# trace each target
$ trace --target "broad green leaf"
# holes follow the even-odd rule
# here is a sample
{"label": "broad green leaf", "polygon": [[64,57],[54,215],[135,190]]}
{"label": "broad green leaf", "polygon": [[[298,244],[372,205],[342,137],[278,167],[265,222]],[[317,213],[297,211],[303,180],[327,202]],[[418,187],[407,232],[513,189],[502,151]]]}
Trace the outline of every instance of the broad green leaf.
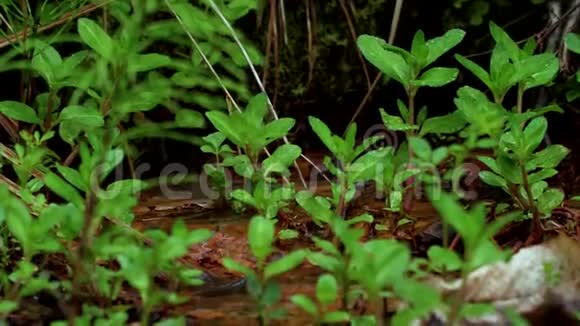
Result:
{"label": "broad green leaf", "polygon": [[88,129],[100,127],[104,126],[104,120],[102,115],[95,107],[89,106],[71,105],[66,107],[60,112],[59,119],[62,121],[67,121],[73,124],[77,127],[83,129]]}
{"label": "broad green leaf", "polygon": [[480,216],[466,212],[462,206],[454,199],[453,195],[445,193],[439,193],[436,197],[432,194],[429,194],[429,198],[432,204],[440,215],[444,222],[452,226],[462,237],[466,243],[473,243],[477,238],[483,227],[485,216]]}
{"label": "broad green leaf", "polygon": [[454,68],[435,67],[437,68],[432,68],[423,73],[419,79],[413,82],[416,86],[439,87],[443,86],[455,80],[458,76],[459,70]]}
{"label": "broad green leaf", "polygon": [[446,147],[439,147],[433,151],[431,161],[434,165],[439,165],[449,154],[449,149]]}
{"label": "broad green leaf", "polygon": [[540,145],[544,138],[548,125],[547,119],[542,116],[532,120],[524,129],[524,155],[530,155]]}
{"label": "broad green leaf", "polygon": [[275,235],[274,225],[272,221],[261,216],[254,216],[251,220],[249,225],[248,238],[250,248],[254,256],[260,261],[265,260],[273,250],[272,245]]}
{"label": "broad green leaf", "polygon": [[250,206],[254,207],[258,206],[256,201],[250,193],[243,189],[235,189],[229,194],[232,198]]}
{"label": "broad green leaf", "polygon": [[505,179],[498,175],[494,173],[487,171],[482,171],[478,174],[482,181],[489,185],[497,187],[500,187],[504,189],[507,189],[507,184]]}
{"label": "broad green leaf", "polygon": [[528,180],[530,184],[536,183],[536,182],[550,178],[554,176],[558,173],[555,169],[550,168],[548,169],[543,169],[538,172],[530,174],[528,177]]}
{"label": "broad green leaf", "polygon": [[424,66],[429,54],[429,49],[426,44],[425,37],[423,31],[419,30],[415,34],[412,43],[411,49],[411,53],[415,58],[420,66],[422,67]]}
{"label": "broad green leaf", "polygon": [[548,185],[548,183],[544,181],[540,181],[531,185],[531,187],[532,199],[535,200],[547,189]]}
{"label": "broad green leaf", "polygon": [[265,126],[263,130],[263,134],[258,135],[261,139],[259,143],[261,144],[259,150],[264,149],[262,148],[274,141],[282,138],[287,135],[294,125],[295,124],[295,120],[291,118],[280,118],[269,123]]}
{"label": "broad green leaf", "polygon": [[252,163],[249,158],[245,155],[238,155],[225,158],[223,162],[224,166],[232,166],[235,172],[239,175],[247,178],[251,178],[255,172]]}
{"label": "broad green leaf", "polygon": [[465,35],[465,31],[458,29],[451,29],[441,36],[429,40],[426,44],[429,50],[429,54],[424,66],[426,66],[432,63],[436,60],[441,56],[453,48],[460,43],[463,39]]}
{"label": "broad green leaf", "polygon": [[250,268],[240,263],[235,261],[229,257],[225,257],[222,259],[222,263],[225,268],[231,271],[233,271],[241,273],[244,275],[250,275],[254,273]]}
{"label": "broad green leaf", "polygon": [[309,116],[308,119],[311,126],[313,130],[326,147],[330,150],[330,152],[336,155],[338,151],[338,149],[334,141],[332,132],[330,130],[321,120],[315,117]]}
{"label": "broad green leaf", "polygon": [[509,58],[515,61],[519,61],[520,57],[520,53],[521,51],[516,42],[514,42],[504,30],[493,22],[489,21],[489,27],[490,31],[493,38],[497,44],[505,48],[505,49],[509,55]]}
{"label": "broad green leaf", "polygon": [[228,138],[231,142],[238,146],[243,147],[245,146],[247,140],[243,138],[243,135],[240,129],[243,129],[243,126],[235,125],[232,124],[232,121],[228,115],[222,112],[218,111],[211,111],[206,113],[206,116],[215,128]]}
{"label": "broad green leaf", "polygon": [[284,144],[277,148],[268,158],[263,161],[262,166],[263,175],[268,176],[272,173],[278,173],[285,174],[288,170],[292,163],[299,157],[301,153],[301,149],[299,146],[291,144]]}
{"label": "broad green leaf", "polygon": [[424,161],[429,162],[431,161],[432,151],[430,144],[424,139],[419,137],[413,137],[409,139],[409,142],[413,151],[417,156],[418,157]]}
{"label": "broad green leaf", "polygon": [[167,66],[171,65],[171,58],[168,56],[156,53],[148,53],[146,54],[139,54],[129,60],[127,69],[131,73],[136,73],[148,71],[156,69]]}
{"label": "broad green leaf", "polygon": [[430,133],[435,134],[451,134],[455,133],[459,131],[465,127],[466,123],[464,116],[459,110],[454,112],[443,116],[434,117],[426,119],[423,124],[420,131],[419,135],[422,136],[426,135]]}
{"label": "broad green leaf", "polygon": [[0,112],[10,118],[15,120],[33,124],[40,124],[40,121],[34,109],[23,103],[14,101],[2,101],[0,104]]}
{"label": "broad green leaf", "polygon": [[307,251],[303,250],[296,250],[275,261],[271,263],[265,268],[264,273],[265,278],[269,279],[278,275],[283,274],[293,269],[302,264],[306,256]]}
{"label": "broad green leaf", "polygon": [[527,90],[532,88],[550,83],[557,75],[560,67],[559,62],[555,55],[551,53],[545,53],[543,54],[535,55],[522,60],[517,70],[523,70],[524,72],[523,80],[524,90]]}
{"label": "broad green leaf", "polygon": [[326,312],[322,317],[322,322],[329,324],[333,324],[340,323],[348,322],[350,319],[350,315],[348,312],[344,311],[329,311],[331,312]]}
{"label": "broad green leaf", "polygon": [[306,210],[313,219],[315,223],[320,224],[321,222],[325,223],[329,223],[333,215],[330,204],[326,199],[318,197],[314,197],[314,195],[308,191],[300,191],[296,196],[296,200],[299,205],[305,210]]}
{"label": "broad green leaf", "polygon": [[414,130],[418,128],[416,126],[412,126],[404,122],[402,118],[398,116],[388,115],[381,107],[380,111],[382,120],[385,125],[389,130],[398,131],[405,131]]}
{"label": "broad green leaf", "polygon": [[431,265],[435,267],[435,270],[439,272],[446,271],[455,271],[460,270],[463,264],[461,259],[456,252],[436,245],[429,248],[427,252],[427,256],[429,257]]}
{"label": "broad green leaf", "polygon": [[111,38],[98,24],[91,20],[87,18],[79,18],[77,22],[77,31],[82,41],[106,60],[111,61],[114,57],[114,44]]}
{"label": "broad green leaf", "polygon": [[47,172],[44,176],[43,180],[46,186],[55,193],[59,196],[68,201],[79,207],[83,207],[83,199],[75,188],[52,172]]}
{"label": "broad green leaf", "polygon": [[538,199],[538,209],[544,214],[548,214],[552,212],[556,208],[561,205],[564,200],[564,194],[561,190],[552,188],[545,191]]}
{"label": "broad green leaf", "polygon": [[60,174],[70,183],[79,189],[86,192],[88,188],[80,173],[78,171],[67,166],[62,165],[57,163],[56,167]]}
{"label": "broad green leaf", "polygon": [[176,111],[175,121],[177,122],[177,126],[187,128],[201,128],[205,127],[205,121],[202,114],[197,111],[195,111],[188,109],[180,109]]}
{"label": "broad green leaf", "polygon": [[455,57],[458,62],[471,72],[487,86],[490,90],[494,89],[494,85],[491,80],[490,75],[481,67],[472,61],[456,53]]}
{"label": "broad green leaf", "polygon": [[534,154],[532,159],[526,162],[526,167],[528,171],[532,169],[539,168],[554,168],[559,165],[562,160],[571,152],[571,151],[562,145],[556,144],[558,145],[551,145],[544,149]]}
{"label": "broad green leaf", "polygon": [[62,63],[62,59],[60,55],[56,49],[50,45],[46,43],[41,41],[37,41],[36,45],[31,62],[32,67],[43,77],[50,87],[53,87],[56,80],[55,71]]}
{"label": "broad green leaf", "polygon": [[293,304],[299,307],[306,312],[311,315],[314,316],[318,313],[318,310],[316,305],[311,299],[306,296],[302,294],[296,294],[291,297],[290,300]]}
{"label": "broad green leaf", "polygon": [[319,302],[326,306],[330,305],[336,301],[338,294],[338,285],[336,279],[333,275],[329,274],[322,274],[318,279],[316,286],[316,297]]}
{"label": "broad green leaf", "polygon": [[518,185],[522,183],[522,172],[519,165],[512,159],[504,155],[498,155],[496,162],[501,173],[499,174],[511,183]]}
{"label": "broad green leaf", "polygon": [[253,126],[257,127],[261,126],[266,115],[268,108],[268,99],[266,93],[259,93],[251,98],[244,112],[244,116],[247,117],[248,122]]}
{"label": "broad green leaf", "polygon": [[396,80],[407,88],[411,80],[411,68],[409,65],[401,55],[385,49],[387,43],[382,39],[374,36],[366,35],[360,35],[357,40],[357,44],[361,52],[365,58],[387,76]]}
{"label": "broad green leaf", "polygon": [[580,34],[574,33],[568,33],[565,37],[566,47],[567,45],[568,50],[569,50],[577,54],[580,54]]}
{"label": "broad green leaf", "polygon": [[353,184],[357,182],[374,180],[379,173],[384,169],[382,164],[386,164],[385,159],[391,151],[390,147],[384,149],[371,151],[364,154],[347,167],[346,172],[350,184]]}

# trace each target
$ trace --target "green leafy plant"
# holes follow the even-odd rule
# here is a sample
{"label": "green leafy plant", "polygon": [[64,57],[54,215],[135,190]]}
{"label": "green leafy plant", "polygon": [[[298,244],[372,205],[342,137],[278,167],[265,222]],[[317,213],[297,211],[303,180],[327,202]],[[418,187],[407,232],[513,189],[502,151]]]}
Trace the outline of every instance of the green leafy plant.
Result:
{"label": "green leafy plant", "polygon": [[[494,235],[515,218],[518,214],[510,214],[495,220],[490,223],[486,222],[487,211],[484,205],[480,203],[469,210],[465,210],[453,194],[442,193],[435,196],[432,192],[428,192],[431,202],[443,220],[454,228],[461,235],[464,245],[464,251],[463,258],[459,257],[456,252],[441,246],[433,246],[428,250],[429,264],[432,269],[438,271],[461,271],[464,287],[469,273],[482,266],[509,259],[511,252],[497,248],[491,239]],[[451,325],[466,317],[474,317],[470,312],[477,314],[488,312],[492,307],[484,307],[478,306],[476,310],[468,307],[472,304],[464,304],[463,291],[459,289],[450,303],[451,305],[448,311],[448,321]]]}
{"label": "green leafy plant", "polygon": [[[483,181],[493,186],[500,187],[510,194],[521,210],[532,215],[535,232],[539,232],[540,217],[548,216],[553,209],[560,205],[565,195],[558,189],[549,189],[545,180],[557,174],[555,168],[570,151],[562,145],[551,145],[536,153],[543,140],[547,130],[547,119],[540,115],[551,111],[562,112],[557,106],[552,105],[547,107],[524,111],[523,102],[524,92],[532,88],[550,83],[557,74],[559,66],[556,57],[551,53],[533,54],[535,45],[532,40],[528,41],[522,50],[498,25],[490,22],[490,31],[497,44],[492,53],[489,73],[471,61],[459,55],[456,56],[457,60],[481,80],[492,92],[495,104],[489,104],[486,97],[474,90],[466,89],[464,97],[470,96],[474,99],[481,100],[488,109],[495,110],[495,114],[504,116],[496,122],[505,121],[504,132],[495,138],[496,143],[495,158],[480,157],[481,161],[487,165],[491,171],[483,171],[479,174]],[[508,91],[513,87],[517,87],[517,103],[511,112],[499,109]],[[468,103],[459,104],[465,107]]]}
{"label": "green leafy plant", "polygon": [[[362,35],[358,37],[357,44],[365,58],[381,71],[386,76],[395,80],[403,86],[407,95],[407,103],[397,101],[400,116],[391,115],[380,109],[383,122],[388,129],[395,131],[404,131],[409,138],[418,133],[423,135],[429,133],[445,134],[459,131],[465,124],[463,120],[457,119],[452,115],[427,119],[427,109],[423,108],[418,114],[415,107],[415,98],[420,88],[425,87],[441,87],[455,80],[459,72],[457,68],[436,67],[427,69],[431,64],[462,41],[466,32],[458,29],[453,29],[441,36],[426,41],[423,31],[419,31],[415,34],[410,52],[398,47],[389,44],[384,40],[374,36]],[[409,212],[412,193],[409,188],[405,198],[405,211]],[[409,148],[408,153],[410,162],[413,156],[413,151]],[[414,182],[409,178],[408,185]]]}
{"label": "green leafy plant", "polygon": [[348,204],[354,197],[357,183],[373,180],[384,168],[383,163],[392,148],[383,148],[367,151],[368,148],[378,141],[378,137],[366,138],[362,144],[356,145],[356,134],[357,128],[355,124],[351,124],[348,129],[344,138],[334,135],[326,125],[320,120],[314,117],[309,117],[310,124],[316,134],[323,143],[338,162],[337,167],[328,156],[325,157],[324,163],[329,171],[337,177],[337,182],[331,185],[333,197],[331,201],[336,210],[336,214],[340,216],[344,216]]}
{"label": "green leafy plant", "polygon": [[273,253],[274,249],[273,244],[275,240],[275,227],[274,223],[271,219],[256,215],[250,221],[248,232],[248,242],[252,253],[256,259],[256,266],[254,270],[229,258],[224,258],[223,263],[226,268],[243,274],[247,280],[247,288],[248,292],[257,305],[258,317],[260,325],[266,325],[273,319],[280,319],[284,317],[285,311],[281,308],[275,308],[281,298],[281,289],[276,277],[293,269],[301,264],[306,256],[307,251],[301,249],[293,251],[281,258],[272,262],[268,262],[268,257]]}
{"label": "green leafy plant", "polygon": [[344,311],[329,311],[329,306],[337,301],[338,295],[338,287],[337,282],[334,276],[330,274],[324,274],[318,278],[316,289],[316,297],[317,303],[313,302],[311,299],[304,295],[300,294],[293,295],[291,299],[292,302],[310,315],[314,317],[316,325],[327,323],[345,322],[349,320],[349,314]]}

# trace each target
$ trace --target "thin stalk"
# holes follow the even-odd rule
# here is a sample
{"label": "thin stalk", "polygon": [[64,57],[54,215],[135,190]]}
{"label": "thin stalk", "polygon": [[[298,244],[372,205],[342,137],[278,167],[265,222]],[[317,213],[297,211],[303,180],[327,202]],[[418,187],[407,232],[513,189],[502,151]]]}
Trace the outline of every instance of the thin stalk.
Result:
{"label": "thin stalk", "polygon": [[523,111],[523,99],[524,89],[522,85],[521,84],[518,86],[517,95],[517,103],[516,110],[517,108],[517,113],[521,114]]}
{"label": "thin stalk", "polygon": [[[405,213],[409,213],[412,209],[414,196],[413,195],[413,185],[415,180],[415,176],[411,176],[406,182],[407,189],[405,195],[403,209]],[[416,89],[411,88],[407,91],[408,97],[408,110],[409,112],[408,123],[413,126],[415,123],[415,101]],[[405,134],[407,134],[408,158],[408,167],[412,169],[412,161],[414,156],[409,140],[415,134],[414,130],[410,130]]]}

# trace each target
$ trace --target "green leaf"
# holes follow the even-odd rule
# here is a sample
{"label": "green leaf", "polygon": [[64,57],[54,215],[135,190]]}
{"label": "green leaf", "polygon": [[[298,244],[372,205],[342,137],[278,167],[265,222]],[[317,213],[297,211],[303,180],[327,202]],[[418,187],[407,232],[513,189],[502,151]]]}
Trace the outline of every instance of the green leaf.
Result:
{"label": "green leaf", "polygon": [[387,44],[383,39],[369,35],[360,35],[357,40],[357,44],[361,52],[365,58],[387,76],[396,80],[407,88],[411,80],[411,68],[409,65],[401,55],[385,49]]}
{"label": "green leaf", "polygon": [[50,45],[44,42],[37,40],[35,48],[31,62],[32,68],[38,72],[45,80],[49,86],[49,87],[53,87],[55,82],[56,82],[55,69],[59,67],[62,63],[62,59],[60,55],[57,50]]}
{"label": "green leaf", "polygon": [[443,271],[455,271],[460,270],[463,265],[463,263],[461,259],[456,252],[449,249],[438,246],[432,246],[427,250],[427,255],[429,258],[436,271],[440,272]]}
{"label": "green leaf", "polygon": [[350,315],[348,312],[342,311],[329,311],[331,312],[326,312],[322,317],[322,322],[327,323],[337,323],[348,322],[350,319]]}
{"label": "green leaf", "polygon": [[291,144],[283,144],[274,151],[271,156],[264,160],[262,164],[262,168],[263,174],[266,177],[273,173],[277,173],[286,174],[286,173],[293,162],[299,157],[301,153],[301,149],[299,146]]}
{"label": "green leaf", "polygon": [[455,57],[458,62],[471,72],[487,86],[491,90],[495,88],[495,86],[492,82],[489,74],[485,70],[474,62],[456,53]]}
{"label": "green leaf", "polygon": [[230,194],[231,198],[253,207],[257,207],[257,203],[253,196],[244,189],[234,189]]}
{"label": "green leaf", "polygon": [[381,107],[380,111],[383,122],[388,129],[394,131],[405,131],[414,130],[418,128],[416,126],[412,126],[404,122],[402,118],[398,116],[388,115]]}
{"label": "green leaf", "polygon": [[10,118],[15,120],[33,124],[37,124],[41,123],[34,109],[23,103],[14,101],[2,101],[0,104],[0,112]]}
{"label": "green leaf", "polygon": [[465,35],[465,31],[458,29],[451,29],[442,36],[434,38],[429,40],[426,44],[429,50],[429,54],[424,66],[426,66],[432,63],[444,54],[460,43],[463,39]]}
{"label": "green leaf", "polygon": [[566,47],[567,45],[568,50],[569,50],[577,54],[580,54],[580,34],[572,33],[568,33],[565,37]]}
{"label": "green leaf", "polygon": [[246,144],[246,140],[240,130],[243,129],[243,126],[237,126],[233,124],[229,116],[222,112],[218,111],[211,111],[206,113],[206,117],[208,118],[214,127],[224,135],[233,143],[238,146],[242,147]]}
{"label": "green leaf", "polygon": [[415,34],[412,43],[411,49],[411,53],[416,59],[418,63],[421,67],[424,67],[429,55],[429,49],[427,46],[424,33],[419,29]]}
{"label": "green leaf", "polygon": [[316,305],[311,299],[306,296],[302,294],[296,294],[291,297],[290,300],[293,304],[299,307],[310,315],[315,316],[318,314],[318,310]]}
{"label": "green leaf", "polygon": [[75,188],[52,172],[47,172],[44,176],[43,180],[46,186],[55,193],[59,196],[68,201],[72,203],[78,207],[82,207],[84,201],[83,199]]}
{"label": "green leaf", "polygon": [[187,109],[180,109],[176,111],[175,121],[177,122],[177,126],[187,128],[201,128],[205,127],[205,121],[202,114],[196,111],[191,110]]}
{"label": "green leaf", "polygon": [[384,161],[388,154],[391,153],[392,148],[382,148],[384,149],[374,150],[366,153],[360,157],[351,164],[347,166],[346,170],[348,181],[351,184],[358,182],[374,180],[376,176],[383,168]]}
{"label": "green leaf", "polygon": [[265,268],[264,275],[266,279],[269,279],[276,276],[287,272],[293,269],[302,264],[308,252],[304,250],[296,250],[275,261],[271,263]]}
{"label": "green leaf", "polygon": [[335,144],[332,133],[328,127],[319,119],[315,117],[309,116],[308,119],[311,126],[313,130],[326,147],[334,154],[336,155],[338,151],[337,145]]}
{"label": "green leaf", "polygon": [[526,163],[526,167],[528,171],[532,169],[539,168],[554,168],[559,165],[562,160],[570,153],[569,149],[562,145],[557,144],[555,145],[551,145],[540,151],[534,154],[532,159]]}
{"label": "green leaf", "polygon": [[260,261],[265,260],[273,250],[272,245],[275,235],[274,225],[272,221],[261,216],[254,216],[251,220],[249,225],[248,238],[250,248],[254,256]]}
{"label": "green leaf", "polygon": [[420,78],[413,83],[417,86],[438,87],[443,86],[455,80],[458,76],[459,70],[455,68],[449,68],[437,67],[428,70],[422,74]]}
{"label": "green leaf", "polygon": [[497,187],[500,187],[504,189],[507,189],[507,183],[505,179],[498,175],[494,173],[487,171],[480,171],[479,176],[483,182],[489,185]]}
{"label": "green leaf", "polygon": [[77,22],[77,31],[82,41],[106,60],[111,61],[114,57],[114,46],[113,41],[111,38],[98,24],[91,20],[86,18],[79,18]]}
{"label": "green leaf", "polygon": [[269,144],[273,141],[280,139],[287,135],[289,131],[295,124],[295,120],[291,118],[282,118],[273,121],[266,125],[262,131],[263,133],[259,135],[259,141],[257,142],[258,146],[257,150],[262,150],[265,146]]}
{"label": "green leaf", "polygon": [[554,176],[558,174],[557,170],[553,169],[543,169],[538,172],[534,173],[533,173],[528,176],[528,180],[530,184],[553,177]]}
{"label": "green leaf", "polygon": [[299,238],[300,234],[299,235],[298,231],[290,229],[283,229],[285,230],[280,230],[278,233],[278,239],[283,240],[290,240]]}
{"label": "green leaf", "polygon": [[324,198],[319,197],[315,197],[310,191],[300,191],[296,196],[296,201],[313,219],[315,223],[320,224],[320,222],[329,223],[334,213],[333,212],[330,205],[330,202]]}
{"label": "green leaf", "polygon": [[80,173],[76,170],[66,166],[56,163],[56,167],[60,174],[70,183],[79,189],[86,192],[88,188]]}
{"label": "green leaf", "polygon": [[490,20],[489,25],[490,31],[493,38],[499,46],[504,47],[508,54],[510,59],[514,61],[519,61],[521,51],[516,42],[514,42],[504,30],[493,22]]}
{"label": "green leaf", "polygon": [[521,170],[514,160],[504,155],[498,155],[496,161],[501,173],[499,174],[511,183],[518,185],[522,183],[522,177]]}
{"label": "green leaf", "polygon": [[129,60],[127,69],[129,73],[135,73],[148,71],[156,69],[167,66],[171,65],[171,58],[168,56],[156,53],[149,53],[147,54],[139,54]]}
{"label": "green leaf", "polygon": [[261,126],[267,112],[268,100],[266,93],[259,93],[251,98],[244,112],[244,116],[248,117],[247,118],[249,123],[253,126],[257,127]]}
{"label": "green leaf", "polygon": [[245,275],[251,275],[255,273],[248,267],[239,263],[228,257],[224,257],[222,260],[222,263],[225,268],[231,271],[237,272],[242,274]]}
{"label": "green leaf", "polygon": [[423,136],[430,133],[435,134],[452,134],[457,132],[464,128],[466,124],[463,114],[459,111],[455,111],[455,112],[442,116],[435,117],[426,119],[423,124],[420,131],[419,135]]}
{"label": "green leaf", "polygon": [[476,214],[470,214],[464,210],[464,208],[454,199],[453,195],[445,193],[438,193],[436,198],[433,194],[429,194],[429,199],[443,220],[445,222],[452,226],[462,237],[467,243],[471,243],[476,240],[480,233],[483,229],[485,220],[485,216],[480,216]]}
{"label": "green leaf", "polygon": [[59,115],[59,119],[62,121],[67,121],[74,125],[78,128],[87,129],[96,128],[104,126],[104,120],[102,115],[95,107],[89,106],[71,105],[64,108]]}
{"label": "green leaf", "polygon": [[538,208],[542,214],[550,214],[552,211],[554,209],[561,205],[565,197],[565,195],[561,190],[552,188],[545,191],[538,199]]}
{"label": "green leaf", "polygon": [[553,53],[545,53],[543,54],[535,55],[522,60],[518,67],[518,70],[523,70],[523,78],[524,91],[538,86],[549,84],[557,75],[560,67],[559,61]]}
{"label": "green leaf", "polygon": [[319,302],[326,306],[327,306],[335,302],[338,296],[338,285],[336,279],[333,275],[329,274],[324,274],[319,277],[316,286],[316,297]]}
{"label": "green leaf", "polygon": [[542,116],[534,119],[525,127],[524,132],[524,137],[525,141],[524,146],[525,154],[530,155],[542,142],[546,133],[548,125],[547,119]]}
{"label": "green leaf", "polygon": [[427,162],[431,162],[432,151],[431,147],[427,141],[425,139],[417,137],[413,137],[409,139],[409,144],[410,144],[413,151],[419,158]]}

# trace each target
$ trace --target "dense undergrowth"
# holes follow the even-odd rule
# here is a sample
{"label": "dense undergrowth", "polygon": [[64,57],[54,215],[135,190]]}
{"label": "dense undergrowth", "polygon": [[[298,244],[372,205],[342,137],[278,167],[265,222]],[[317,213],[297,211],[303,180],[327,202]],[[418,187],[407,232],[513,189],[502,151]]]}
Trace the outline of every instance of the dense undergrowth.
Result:
{"label": "dense undergrowth", "polygon": [[[256,8],[255,1],[205,1],[195,6],[186,1],[143,1],[142,6],[116,0],[99,5],[79,0],[65,4],[45,3],[32,11],[12,4],[3,5],[12,31],[31,29],[35,32],[15,40],[0,58],[3,69],[22,72],[22,96],[0,101],[1,124],[12,138],[1,146],[3,162],[0,184],[0,314],[5,321],[15,317],[29,299],[48,294],[56,301],[63,316],[53,324],[123,324],[135,317],[134,308],[118,302],[123,288],[130,287],[139,293],[138,319],[145,325],[160,306],[185,302],[188,298],[158,284],[154,278],[163,273],[182,286],[195,286],[203,283],[203,272],[179,261],[191,247],[212,237],[210,230],[190,230],[178,219],[169,232],[158,230],[140,232],[131,228],[139,192],[162,181],[139,179],[139,169],[131,165],[138,153],[138,141],[145,137],[171,137],[195,145],[215,159],[203,166],[205,175],[227,204],[242,205],[255,213],[249,222],[248,245],[256,260],[255,269],[228,258],[223,260],[224,267],[244,275],[261,325],[286,316],[279,305],[283,295],[276,278],[307,261],[325,271],[317,281],[315,298],[296,293],[290,300],[308,314],[315,323],[349,322],[355,325],[384,325],[384,298],[399,298],[408,305],[390,318],[394,325],[405,325],[438,309],[451,323],[490,310],[492,306],[468,304],[461,296],[445,297],[421,281],[425,273],[457,273],[464,277],[478,267],[508,258],[510,253],[495,246],[492,237],[510,222],[529,220],[529,244],[542,239],[542,225],[570,194],[549,186],[547,180],[557,174],[557,166],[570,152],[562,145],[542,143],[549,123],[544,114],[563,111],[555,103],[535,108],[524,105],[528,90],[551,85],[559,74],[560,62],[553,53],[537,51],[533,38],[521,46],[493,22],[488,25],[495,44],[487,67],[481,67],[460,54],[455,54],[456,67],[439,67],[436,60],[449,53],[469,35],[457,28],[438,36],[416,31],[410,49],[402,49],[372,35],[357,36],[357,45],[364,60],[401,86],[407,96],[398,100],[398,108],[379,109],[386,130],[404,133],[406,142],[395,147],[382,144],[379,137],[362,138],[354,123],[342,134],[333,133],[324,122],[310,115],[308,124],[330,153],[323,163],[332,175],[332,194],[326,198],[288,180],[302,149],[286,140],[296,120],[278,116],[265,92],[253,95],[249,89],[251,69],[262,62],[260,51],[230,25]],[[421,188],[440,215],[444,225],[458,231],[465,249],[461,255],[444,244],[429,248],[427,258],[415,258],[406,244],[396,239],[363,240],[365,223],[380,229],[369,213],[350,218],[346,213],[360,183],[375,183],[392,217],[402,221],[411,214],[417,188]],[[276,260],[269,259],[279,237],[303,239],[297,230],[276,233],[281,211],[294,203],[307,212],[320,230],[319,237],[310,237],[317,249],[297,249]],[[488,167],[478,175],[484,183],[502,189],[511,200],[491,207],[466,196],[460,184],[466,159],[474,152],[484,149],[493,154],[477,158]],[[457,88],[454,112],[441,116],[430,115],[428,108],[415,106],[422,89],[444,87],[456,79],[461,69],[476,76],[481,83]],[[42,27],[70,12],[83,13],[100,11],[98,18],[77,17],[65,19],[58,31],[42,32]],[[147,120],[147,112],[161,107],[174,115],[173,121],[161,123]],[[436,147],[425,140],[429,135],[456,134],[456,143]],[[580,54],[580,36],[570,33],[566,39],[569,50]],[[65,272],[52,270],[47,261],[62,257],[67,267]],[[231,190],[230,172],[246,180],[245,187]],[[189,130],[205,128],[208,135],[200,139],[187,134]],[[353,309],[353,303],[362,300],[369,306],[364,314]],[[507,94],[515,94],[517,105],[508,108],[504,103]],[[160,323],[182,325],[185,318],[176,316]],[[579,87],[569,92],[569,101],[577,97]],[[129,173],[117,174],[122,166],[130,166]],[[441,184],[450,182],[452,192],[445,191]]]}

